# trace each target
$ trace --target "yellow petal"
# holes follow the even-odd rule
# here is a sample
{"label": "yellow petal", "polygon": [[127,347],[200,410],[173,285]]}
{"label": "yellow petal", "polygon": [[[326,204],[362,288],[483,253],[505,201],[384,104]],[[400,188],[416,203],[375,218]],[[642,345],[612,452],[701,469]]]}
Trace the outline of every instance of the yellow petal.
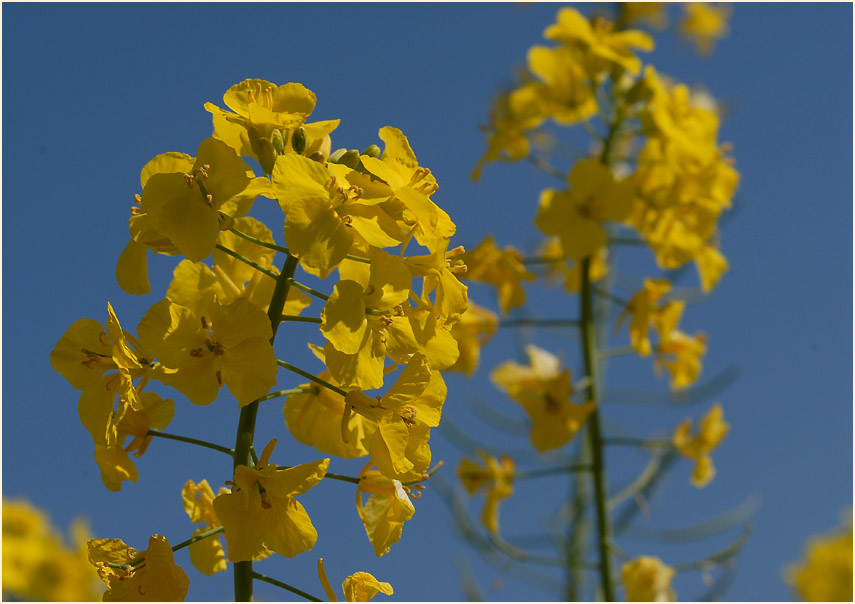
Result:
{"label": "yellow petal", "polygon": [[356,354],[363,344],[368,323],[366,318],[362,286],[354,281],[343,280],[337,283],[324,308],[321,313],[322,324],[320,328],[326,338],[339,351],[345,354]]}

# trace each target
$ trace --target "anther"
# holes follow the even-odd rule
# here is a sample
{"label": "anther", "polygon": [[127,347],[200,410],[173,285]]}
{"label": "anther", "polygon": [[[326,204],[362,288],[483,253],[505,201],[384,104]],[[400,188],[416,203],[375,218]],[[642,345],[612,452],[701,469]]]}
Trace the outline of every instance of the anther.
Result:
{"label": "anther", "polygon": [[207,203],[212,209],[214,205],[213,201],[213,197],[211,194],[207,194],[205,198],[206,203]]}
{"label": "anther", "polygon": [[465,250],[464,246],[460,245],[446,252],[446,257],[455,257],[464,254]]}
{"label": "anther", "polygon": [[220,387],[224,384],[223,383],[221,372],[222,371],[218,370],[216,372],[217,382]]}
{"label": "anther", "polygon": [[192,189],[194,185],[195,181],[195,176],[190,174],[184,174],[184,180],[188,187]]}
{"label": "anther", "polygon": [[138,205],[142,205],[141,204],[142,199],[140,194],[135,194],[134,197],[134,203]]}
{"label": "anther", "polygon": [[393,316],[401,317],[405,316],[404,310],[402,305],[396,305],[392,308],[393,314]]}
{"label": "anther", "polygon": [[201,324],[203,328],[204,329],[208,329],[208,324],[205,317],[203,316],[199,319],[201,319]]}
{"label": "anther", "polygon": [[346,226],[352,226],[353,218],[351,215],[346,215],[342,217],[342,220]]}
{"label": "anther", "polygon": [[386,327],[392,324],[393,322],[392,318],[388,316],[383,316],[381,317],[380,317],[379,321],[383,327]]}
{"label": "anther", "polygon": [[197,358],[201,358],[202,357],[204,353],[202,349],[203,348],[195,348],[197,349],[192,349],[190,352],[190,356]]}
{"label": "anther", "polygon": [[130,213],[135,216],[135,215],[139,215],[143,213],[141,209],[133,205],[130,209]]}

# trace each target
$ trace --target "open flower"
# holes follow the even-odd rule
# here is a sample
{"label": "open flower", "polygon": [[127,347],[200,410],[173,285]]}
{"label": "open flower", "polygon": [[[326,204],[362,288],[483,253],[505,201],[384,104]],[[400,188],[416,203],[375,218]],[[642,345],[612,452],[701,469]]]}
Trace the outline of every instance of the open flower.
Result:
{"label": "open flower", "polygon": [[715,469],[710,454],[728,434],[730,426],[724,419],[723,407],[717,402],[701,421],[697,435],[690,436],[692,425],[691,419],[686,419],[675,431],[673,437],[673,444],[681,454],[696,461],[696,465],[692,475],[692,484],[699,488],[706,486],[715,476]]}
{"label": "open flower", "polygon": [[[368,602],[379,593],[390,595],[394,594],[392,586],[388,583],[378,581],[372,574],[365,572],[356,572],[345,579],[342,585],[342,589],[347,602]],[[326,575],[323,558],[318,559],[318,575],[329,602],[337,602],[338,599]]]}
{"label": "open flower", "polygon": [[[209,530],[221,526],[220,522],[213,507],[214,493],[207,481],[203,479],[198,485],[189,479],[182,490],[182,495],[185,511],[193,523],[201,523],[205,525],[198,528],[193,533],[194,537]],[[195,542],[189,545],[189,551],[191,562],[198,571],[208,576],[227,569],[223,548],[218,534]],[[220,494],[228,493],[227,489],[221,488]]]}
{"label": "open flower", "polygon": [[212,302],[209,306],[209,315],[196,315],[189,309],[165,299],[152,306],[141,320],[138,329],[140,338],[168,370],[162,378],[163,382],[178,389],[194,404],[207,405],[215,400],[222,386],[226,385],[242,407],[268,392],[276,382],[277,364],[270,340],[272,332],[268,315],[256,305],[246,300],[238,300],[228,305]]}
{"label": "open flower", "polygon": [[473,250],[464,254],[461,258],[467,267],[467,271],[462,274],[465,280],[477,281],[491,284],[497,288],[500,307],[503,313],[507,313],[510,309],[521,306],[525,303],[526,296],[521,281],[534,281],[536,276],[525,268],[522,262],[522,255],[510,245],[500,250],[491,234]]}
{"label": "open flower", "polygon": [[243,465],[236,466],[231,492],[218,495],[213,502],[213,507],[225,530],[228,558],[232,562],[254,560],[269,550],[289,558],[313,548],[317,538],[317,533],[305,509],[295,498],[320,482],[326,474],[329,464],[329,458],[281,470],[269,462],[277,440],[272,440],[263,451],[257,467],[253,468]]}
{"label": "open flower", "polygon": [[499,533],[499,503],[513,494],[513,482],[515,474],[515,465],[512,459],[504,455],[500,461],[483,451],[477,451],[478,455],[484,459],[485,467],[467,458],[462,459],[458,469],[458,476],[469,494],[472,495],[486,486],[486,500],[481,519],[486,528],[493,533]]}
{"label": "open flower", "polygon": [[675,574],[675,569],[663,563],[660,558],[649,556],[641,556],[624,563],[621,573],[623,583],[626,590],[626,600],[630,602],[668,602],[675,601],[676,596],[674,591],[671,587],[671,582]]}
{"label": "open flower", "polygon": [[[120,539],[97,539],[89,541],[89,561],[98,568],[98,573],[107,588],[102,601],[185,601],[189,587],[189,579],[185,571],[174,563],[173,551],[167,539],[159,535],[155,535],[150,538],[148,549],[141,553],[128,546]],[[107,565],[108,563],[126,565],[123,570]],[[142,557],[145,562],[138,562]]]}
{"label": "open flower", "polygon": [[596,406],[590,402],[583,405],[577,405],[570,401],[571,387],[571,375],[569,369],[562,369],[560,360],[550,353],[530,344],[526,349],[531,365],[525,366],[509,361],[496,368],[491,375],[491,380],[512,398],[521,404],[528,414],[532,424],[530,439],[535,448],[542,452],[562,446],[568,443],[582,426]]}
{"label": "open flower", "polygon": [[[376,554],[379,557],[389,552],[392,545],[400,540],[404,523],[413,517],[415,509],[410,499],[410,489],[402,486],[400,481],[388,478],[376,470],[370,470],[373,463],[369,462],[359,474],[359,484],[356,497],[357,511]],[[362,494],[369,494],[368,500],[363,503]]]}

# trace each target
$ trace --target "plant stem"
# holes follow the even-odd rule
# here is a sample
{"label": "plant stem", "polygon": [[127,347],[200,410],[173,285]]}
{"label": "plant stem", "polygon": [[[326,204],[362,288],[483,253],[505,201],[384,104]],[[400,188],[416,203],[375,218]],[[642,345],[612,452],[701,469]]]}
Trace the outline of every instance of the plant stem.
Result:
{"label": "plant stem", "polygon": [[558,327],[562,326],[573,327],[578,327],[580,322],[574,319],[547,319],[526,318],[516,319],[501,320],[498,327],[514,327],[527,326],[550,327]]}
{"label": "plant stem", "polygon": [[[596,332],[596,323],[593,311],[593,290],[590,276],[591,260],[590,256],[581,261],[580,314],[582,318],[581,327],[581,335],[585,372],[590,378],[588,401],[593,401],[596,405],[587,422],[588,441],[591,461],[593,465],[593,493],[595,501],[597,534],[597,546],[599,554],[599,569],[603,597],[605,601],[615,601],[615,596],[612,578],[611,541],[611,531],[608,507],[608,492],[605,471],[604,446],[599,414],[599,375],[598,346]],[[607,146],[611,137],[606,142]]]}
{"label": "plant stem", "polygon": [[242,232],[235,228],[231,228],[230,231],[240,237],[260,246],[280,252],[286,254],[290,254],[289,249],[262,240]]}
{"label": "plant stem", "polygon": [[315,602],[322,602],[324,601],[309,594],[278,580],[274,579],[253,571],[251,574],[251,578],[260,580],[289,591],[306,599],[307,600]]}
{"label": "plant stem", "polygon": [[329,296],[297,281],[292,278],[289,278],[288,281],[290,285],[308,294],[328,302]]}
{"label": "plant stem", "polygon": [[282,315],[279,320],[282,322],[290,321],[295,322],[301,322],[321,324],[323,319],[316,317],[304,317],[296,315]]}
{"label": "plant stem", "polygon": [[311,374],[284,361],[277,359],[277,363],[278,365],[306,378],[326,388],[346,397],[347,391],[333,385],[326,381]]}
{"label": "plant stem", "polygon": [[284,396],[288,396],[296,394],[311,393],[317,394],[319,389],[312,387],[307,388],[305,387],[300,387],[298,388],[288,389],[270,393],[254,401],[259,403],[268,400]]}
{"label": "plant stem", "polygon": [[611,437],[602,439],[604,445],[618,445],[639,447],[668,448],[673,448],[674,446],[672,442],[668,440],[656,439],[647,439],[623,437]]}
{"label": "plant stem", "polygon": [[513,480],[521,480],[537,478],[567,473],[588,472],[593,469],[591,465],[587,464],[572,464],[570,465],[551,467],[516,473]]}
{"label": "plant stem", "polygon": [[234,450],[220,445],[197,439],[183,436],[175,435],[153,430],[149,430],[147,434],[149,436],[154,436],[167,439],[179,441],[204,447],[225,453],[231,456],[234,456]]}
{"label": "plant stem", "polygon": [[[243,465],[251,467],[253,464],[251,450],[254,438],[254,432],[259,404],[258,399],[241,409],[236,437],[233,468]],[[282,313],[290,288],[290,282],[297,268],[298,260],[294,256],[288,255],[284,264],[281,274],[277,276],[277,280],[268,311],[272,331],[271,344],[274,342]],[[251,601],[253,589],[252,583],[254,574],[251,561],[244,561],[234,563],[234,579],[235,601]]]}
{"label": "plant stem", "polygon": [[259,271],[268,276],[274,279],[278,279],[279,275],[247,258],[217,243],[216,248],[217,249],[227,254]]}

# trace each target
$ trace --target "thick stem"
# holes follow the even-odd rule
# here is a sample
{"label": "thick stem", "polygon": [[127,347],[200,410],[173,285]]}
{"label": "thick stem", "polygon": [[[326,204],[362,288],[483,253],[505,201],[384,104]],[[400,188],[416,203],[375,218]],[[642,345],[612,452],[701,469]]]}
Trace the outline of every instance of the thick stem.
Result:
{"label": "thick stem", "polygon": [[[255,401],[241,409],[234,451],[234,468],[243,465],[252,467],[253,463],[251,451],[253,443],[256,420],[259,405],[259,401]],[[297,258],[289,255],[277,280],[268,311],[272,330],[271,345],[275,339],[281,316],[290,288],[290,281],[295,273],[298,262]],[[253,570],[251,561],[234,563],[234,577],[235,601],[252,601]]]}
{"label": "thick stem", "polygon": [[581,262],[581,289],[580,296],[581,334],[585,372],[590,378],[588,399],[597,405],[587,422],[589,453],[592,464],[593,490],[596,511],[597,547],[599,554],[599,568],[603,597],[605,601],[615,601],[614,587],[612,577],[612,562],[610,550],[611,531],[608,507],[608,493],[605,468],[604,449],[599,413],[599,376],[598,345],[596,333],[596,323],[593,310],[593,294],[590,276],[591,258],[588,257]]}

